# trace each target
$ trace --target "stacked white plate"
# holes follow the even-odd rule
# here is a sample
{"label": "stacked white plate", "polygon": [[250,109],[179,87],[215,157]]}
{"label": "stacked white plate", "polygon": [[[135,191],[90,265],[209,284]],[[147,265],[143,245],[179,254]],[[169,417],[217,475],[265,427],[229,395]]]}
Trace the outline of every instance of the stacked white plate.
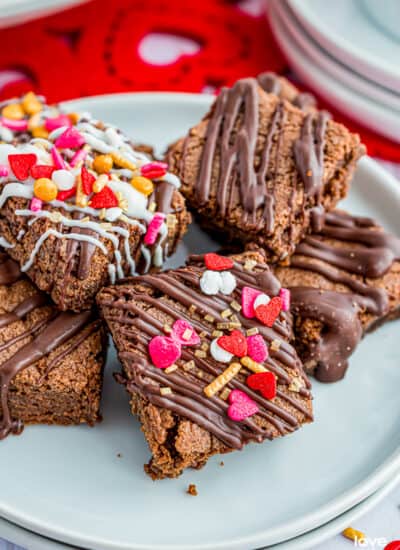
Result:
{"label": "stacked white plate", "polygon": [[400,2],[396,0],[387,0],[383,3],[376,0],[336,0],[330,3],[323,0],[266,0],[267,9],[274,33],[280,45],[294,69],[304,82],[348,116],[382,135],[400,143],[400,38]]}
{"label": "stacked white plate", "polygon": [[0,28],[25,23],[30,20],[37,18],[46,16],[57,11],[63,10],[86,1],[87,0],[0,0]]}
{"label": "stacked white plate", "polygon": [[[187,471],[179,479],[154,482],[144,474],[142,464],[148,460],[149,453],[137,421],[131,416],[126,392],[113,380],[112,373],[120,368],[115,353],[110,353],[107,364],[102,409],[104,420],[96,428],[29,426],[20,437],[9,437],[0,444],[0,517],[0,536],[34,550],[61,550],[70,546],[103,550],[244,550],[271,546],[277,550],[305,550],[333,536],[382,499],[400,478],[400,405],[399,396],[400,378],[397,321],[387,324],[362,342],[353,356],[346,379],[336,384],[313,383],[315,422],[288,437],[261,445],[249,445],[242,451],[224,457],[224,468],[220,466],[221,457],[212,457],[204,469]],[[134,139],[154,145],[159,152],[182,135],[204,115],[213,101],[212,95],[144,93],[102,96],[70,102],[68,107],[73,110],[86,110],[121,127]],[[400,236],[400,184],[371,159],[365,158],[359,163],[349,196],[343,204],[350,212],[375,217],[390,231]],[[214,250],[219,246],[209,236],[193,225],[170,265],[181,265],[188,254]],[[186,495],[188,483],[196,483],[199,493],[196,498]]]}

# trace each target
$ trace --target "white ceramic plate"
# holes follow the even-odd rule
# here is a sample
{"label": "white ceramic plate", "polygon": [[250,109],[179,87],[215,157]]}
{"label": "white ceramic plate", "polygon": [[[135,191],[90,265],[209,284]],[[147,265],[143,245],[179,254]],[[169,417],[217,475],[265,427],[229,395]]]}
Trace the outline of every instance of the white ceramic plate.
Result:
{"label": "white ceramic plate", "polygon": [[65,9],[86,1],[88,0],[1,0],[0,15],[0,27],[5,27],[22,23],[25,23],[30,20],[47,15],[60,10]]}
{"label": "white ceramic plate", "polygon": [[307,55],[321,68],[328,73],[335,79],[341,82],[344,86],[348,87],[356,93],[367,97],[371,100],[383,106],[394,119],[396,116],[400,124],[400,93],[396,93],[391,90],[363,77],[352,68],[345,65],[339,62],[319,45],[307,32],[295,15],[293,11],[287,3],[280,0],[268,0],[273,6],[274,10],[278,13],[285,26],[290,29],[292,34],[301,45]]}
{"label": "white ceramic plate", "polygon": [[[331,520],[372,494],[400,471],[400,417],[398,351],[399,324],[395,322],[366,338],[352,358],[350,370],[345,380],[335,385],[314,384],[316,422],[283,439],[252,446],[223,458],[225,466],[220,466],[221,457],[213,457],[202,471],[186,471],[179,479],[153,483],[143,472],[142,464],[148,460],[148,452],[137,422],[130,416],[127,397],[121,387],[113,382],[111,374],[119,365],[111,354],[106,375],[103,409],[104,422],[96,428],[28,427],[22,437],[11,437],[0,443],[0,516],[40,534],[83,547],[113,550],[246,549],[265,546],[288,540]],[[135,139],[155,144],[159,150],[181,135],[205,113],[212,97],[180,94],[127,94],[85,99],[70,104],[73,109],[85,109],[122,127]],[[375,216],[389,229],[400,234],[399,204],[400,188],[395,180],[370,159],[364,159],[359,166],[350,196],[344,205],[354,212]],[[182,258],[187,250],[205,250],[213,242],[193,227],[180,251]],[[184,493],[189,483],[196,483],[200,495],[194,498]]]}
{"label": "white ceramic plate", "polygon": [[[351,525],[378,505],[397,485],[400,481],[400,474],[399,474],[380,489],[357,505],[326,524],[320,527],[293,539],[292,540],[268,547],[268,550],[306,550],[321,544],[342,531],[342,530]],[[17,525],[0,518],[0,536],[5,539],[24,548],[31,550],[78,550],[76,546],[73,547],[57,541],[43,537],[31,531],[28,531]]]}
{"label": "white ceramic plate", "polygon": [[[362,0],[337,0],[330,2],[323,0],[287,0],[310,33],[325,49],[344,63],[353,67],[367,78],[373,79],[380,83],[400,93],[400,67],[398,61],[400,57],[400,42],[391,38],[390,34],[383,31],[368,14]],[[380,2],[383,10],[385,2]],[[379,0],[374,0],[377,4]]]}
{"label": "white ceramic plate", "polygon": [[350,117],[377,132],[395,141],[400,142],[400,117],[398,113],[360,93],[354,91],[338,79],[327,72],[325,68],[320,66],[308,55],[298,37],[293,30],[293,26],[287,26],[277,9],[277,2],[267,2],[268,10],[271,23],[275,36],[297,74],[331,103]]}

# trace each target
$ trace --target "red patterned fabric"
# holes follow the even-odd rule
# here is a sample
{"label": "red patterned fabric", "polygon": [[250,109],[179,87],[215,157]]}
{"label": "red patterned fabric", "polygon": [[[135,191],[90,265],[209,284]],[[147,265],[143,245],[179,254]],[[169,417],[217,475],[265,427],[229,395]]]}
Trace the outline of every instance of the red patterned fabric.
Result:
{"label": "red patterned fabric", "polygon": [[[0,99],[32,89],[45,95],[50,102],[82,96],[125,91],[161,90],[198,92],[217,89],[221,86],[231,84],[238,78],[255,74],[267,69],[283,74],[288,72],[287,64],[274,40],[264,15],[247,13],[235,1],[223,0],[93,0],[78,7],[18,26],[0,30]],[[198,45],[196,52],[184,53],[166,64],[151,65],[141,57],[141,46],[145,37],[151,34],[182,37]],[[344,118],[338,112],[336,117],[361,133],[372,155],[400,162],[400,146]],[[1,71],[18,71],[22,75],[2,85]]]}

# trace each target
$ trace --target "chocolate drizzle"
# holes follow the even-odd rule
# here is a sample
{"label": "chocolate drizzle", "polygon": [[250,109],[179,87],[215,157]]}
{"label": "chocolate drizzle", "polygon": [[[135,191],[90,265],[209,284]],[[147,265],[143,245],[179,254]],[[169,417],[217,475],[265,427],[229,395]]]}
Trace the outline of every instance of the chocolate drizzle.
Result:
{"label": "chocolate drizzle", "polygon": [[[231,89],[223,88],[215,102],[209,117],[198,178],[195,188],[195,195],[200,206],[204,205],[211,199],[213,179],[216,178],[216,198],[219,216],[226,217],[238,204],[243,208],[242,223],[248,230],[259,230],[265,227],[266,235],[272,235],[275,223],[275,183],[270,172],[272,144],[276,142],[274,164],[277,164],[282,146],[283,130],[286,119],[287,108],[283,100],[278,101],[275,111],[272,115],[267,134],[260,155],[260,159],[257,166],[258,142],[260,138],[259,121],[260,84],[268,91],[279,92],[280,82],[267,74],[259,76],[258,80],[251,78],[239,80]],[[324,112],[317,114],[313,112],[305,115],[301,135],[294,145],[295,164],[304,184],[305,201],[319,202],[323,186],[324,154],[324,140],[326,125],[329,115]],[[183,144],[183,152],[180,163],[180,173],[184,174],[188,137]]]}
{"label": "chocolate drizzle", "polygon": [[[301,287],[292,287],[293,311],[304,319],[309,318],[321,321],[324,326],[319,343],[312,344],[304,359],[318,365],[315,374],[320,381],[331,382],[343,378],[347,367],[347,360],[362,337],[363,329],[359,313],[364,312],[378,318],[387,315],[390,307],[388,292],[365,278],[376,279],[384,276],[391,268],[394,262],[400,260],[400,239],[383,231],[373,220],[363,217],[352,216],[344,212],[336,211],[326,214],[319,232],[307,237],[297,246],[295,255],[291,258],[291,267],[309,271],[319,274],[333,283],[343,285],[349,288],[349,292],[330,291]],[[329,240],[335,241],[339,244],[335,247]]]}
{"label": "chocolate drizzle", "polygon": [[[0,351],[7,349],[19,341],[30,337],[29,342],[22,346],[10,357],[0,364],[0,397],[2,416],[0,420],[0,439],[5,438],[9,433],[19,434],[23,428],[22,421],[12,418],[9,404],[9,392],[11,383],[17,374],[46,356],[61,346],[68,343],[67,347],[58,355],[51,360],[43,377],[63,359],[67,353],[71,352],[88,336],[98,327],[98,320],[88,325],[93,318],[93,312],[87,311],[79,314],[68,312],[59,313],[53,308],[48,316],[34,324],[31,328],[4,343],[0,347]],[[0,315],[0,329],[25,318],[32,311],[49,303],[47,296],[38,291],[16,306],[13,311]],[[6,254],[0,254],[0,278],[1,284],[13,284],[24,278],[15,262],[7,258]]]}
{"label": "chocolate drizzle", "polygon": [[[252,273],[244,270],[241,261],[236,261],[232,273],[237,281],[237,289],[230,295],[205,296],[199,289],[199,280],[204,270],[204,263],[201,256],[192,256],[187,267],[159,274],[135,277],[130,284],[124,284],[106,289],[100,296],[99,302],[117,341],[121,337],[125,340],[119,355],[129,374],[128,389],[144,396],[154,405],[165,408],[198,424],[213,434],[231,448],[240,448],[249,441],[260,441],[273,437],[272,428],[281,434],[291,432],[302,424],[289,407],[297,411],[306,418],[311,418],[311,412],[307,405],[310,384],[302,369],[295,351],[288,343],[292,329],[287,314],[282,313],[273,328],[268,328],[255,321],[238,315],[244,329],[257,327],[267,343],[279,338],[281,345],[277,351],[271,350],[266,365],[278,378],[278,400],[269,401],[247,387],[242,377],[237,377],[229,383],[228,387],[243,390],[260,405],[259,417],[265,422],[261,425],[253,417],[239,423],[232,422],[226,414],[228,403],[216,396],[209,398],[204,395],[203,389],[212,379],[220,374],[224,367],[209,355],[203,358],[195,355],[195,348],[182,347],[182,358],[185,362],[193,360],[198,368],[187,372],[181,368],[170,374],[151,365],[147,353],[148,343],[153,336],[163,333],[164,322],[158,317],[166,314],[173,319],[186,319],[202,337],[202,342],[211,343],[213,326],[203,318],[207,315],[212,317],[218,322],[223,322],[222,311],[228,308],[233,299],[240,300],[241,287],[248,285],[273,295],[279,291],[279,284],[274,276],[261,265],[257,265]],[[289,393],[286,388],[295,376],[304,378],[304,386],[299,393]],[[172,390],[172,394],[162,396],[159,389],[168,385]],[[190,314],[189,307],[194,307],[200,319]],[[195,374],[199,369],[202,375]]]}
{"label": "chocolate drizzle", "polygon": [[[281,78],[274,73],[270,72],[265,72],[257,76],[257,80],[261,88],[268,93],[271,93],[280,97],[282,100],[285,96]],[[316,108],[316,99],[312,94],[300,92],[292,97],[286,97],[294,105],[304,111],[308,111]],[[293,86],[293,92],[295,89]]]}

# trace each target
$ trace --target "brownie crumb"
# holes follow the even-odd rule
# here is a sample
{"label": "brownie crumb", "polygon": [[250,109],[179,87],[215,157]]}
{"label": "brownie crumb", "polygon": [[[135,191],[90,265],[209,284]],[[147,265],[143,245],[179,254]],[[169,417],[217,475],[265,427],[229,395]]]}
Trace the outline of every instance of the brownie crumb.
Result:
{"label": "brownie crumb", "polygon": [[192,496],[198,496],[197,488],[195,484],[189,484],[186,493]]}
{"label": "brownie crumb", "polygon": [[224,462],[222,460],[220,463],[221,468],[222,467],[224,466]]}

